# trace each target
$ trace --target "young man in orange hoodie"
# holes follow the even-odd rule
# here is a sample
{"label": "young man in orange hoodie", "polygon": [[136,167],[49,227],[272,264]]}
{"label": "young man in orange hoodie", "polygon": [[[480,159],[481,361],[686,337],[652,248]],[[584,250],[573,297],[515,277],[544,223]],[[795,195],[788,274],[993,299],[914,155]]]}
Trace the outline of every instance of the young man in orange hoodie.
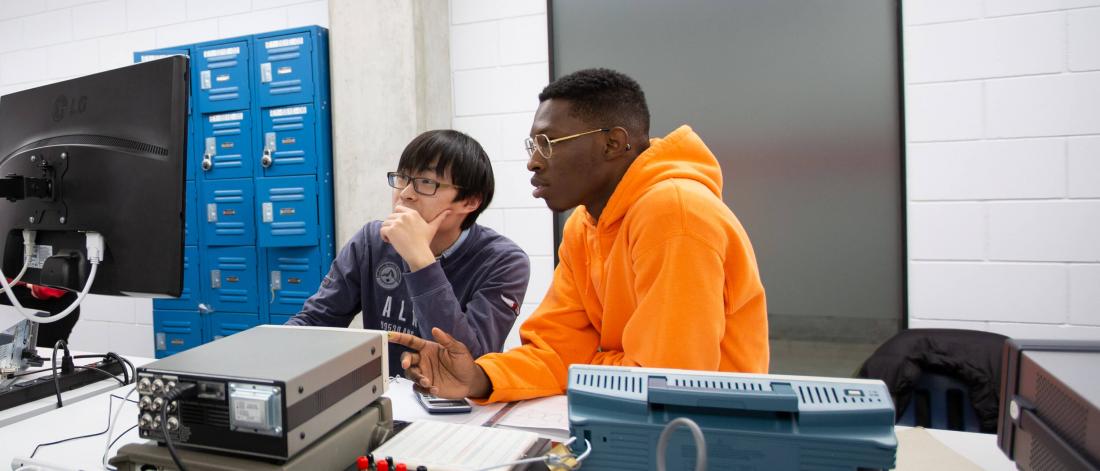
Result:
{"label": "young man in orange hoodie", "polygon": [[527,144],[534,196],[543,199],[554,212],[577,208],[566,223],[554,277],[546,297],[520,330],[522,345],[507,352],[487,354],[475,360],[464,345],[439,329],[433,330],[434,342],[401,333],[390,333],[390,341],[412,348],[401,357],[408,378],[440,397],[469,397],[484,402],[512,401],[564,393],[569,365],[574,363],[767,373],[769,357],[765,296],[751,244],[743,227],[722,200],[722,174],[714,155],[687,125],[662,138],[649,139],[649,113],[643,92],[632,78],[608,69],[586,69],[558,79],[543,90]]}

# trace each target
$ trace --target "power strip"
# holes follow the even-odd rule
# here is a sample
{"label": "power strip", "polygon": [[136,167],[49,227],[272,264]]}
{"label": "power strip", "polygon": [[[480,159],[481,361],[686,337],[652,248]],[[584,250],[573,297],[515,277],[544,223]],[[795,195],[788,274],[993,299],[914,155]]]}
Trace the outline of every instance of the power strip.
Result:
{"label": "power strip", "polygon": [[[5,390],[0,391],[0,411],[56,394],[56,387],[52,375],[48,375],[12,385]],[[71,373],[59,375],[57,379],[62,391],[67,391],[108,379],[106,375],[96,371],[85,369],[78,369]],[[117,360],[110,358],[87,365],[107,372],[113,375],[121,375],[124,370],[125,366]]]}

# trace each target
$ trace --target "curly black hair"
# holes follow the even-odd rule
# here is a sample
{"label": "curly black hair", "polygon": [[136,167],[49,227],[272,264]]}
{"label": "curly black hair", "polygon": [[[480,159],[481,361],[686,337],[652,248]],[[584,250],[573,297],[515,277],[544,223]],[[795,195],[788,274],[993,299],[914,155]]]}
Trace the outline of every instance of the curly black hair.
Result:
{"label": "curly black hair", "polygon": [[644,93],[636,81],[623,73],[604,68],[593,68],[580,70],[559,78],[545,87],[539,95],[540,103],[550,99],[563,99],[572,102],[572,115],[594,126],[606,128],[622,126],[632,131],[648,135],[650,122],[650,115]]}

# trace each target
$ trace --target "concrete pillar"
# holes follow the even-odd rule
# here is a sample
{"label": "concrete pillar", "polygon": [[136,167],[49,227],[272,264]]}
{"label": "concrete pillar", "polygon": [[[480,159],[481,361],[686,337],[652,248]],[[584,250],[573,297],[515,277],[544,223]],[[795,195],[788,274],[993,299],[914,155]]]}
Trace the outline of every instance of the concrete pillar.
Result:
{"label": "concrete pillar", "polygon": [[449,8],[447,0],[329,0],[331,42],[330,49],[336,225],[337,250],[368,220],[384,218],[391,210],[391,190],[385,182],[385,172],[395,170],[400,153],[411,139],[424,130],[450,127],[452,113],[449,44]]}

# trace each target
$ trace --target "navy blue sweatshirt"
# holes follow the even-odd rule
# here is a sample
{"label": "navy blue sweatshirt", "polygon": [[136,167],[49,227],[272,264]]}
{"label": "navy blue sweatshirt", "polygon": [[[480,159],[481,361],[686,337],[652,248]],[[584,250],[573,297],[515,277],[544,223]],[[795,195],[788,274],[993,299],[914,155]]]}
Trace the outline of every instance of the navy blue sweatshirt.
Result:
{"label": "navy blue sweatshirt", "polygon": [[[372,221],[364,226],[340,251],[316,293],[306,301],[301,311],[288,321],[287,325],[306,325],[347,327],[358,312],[363,311],[363,328],[403,332],[432,340],[431,329],[437,326],[465,344],[476,358],[486,353],[501,351],[503,344],[517,317],[527,288],[530,272],[528,256],[514,242],[486,227],[474,224],[434,263],[415,272],[409,272],[409,267],[391,244],[384,242],[380,235],[381,221]],[[390,343],[389,375],[401,375],[400,356],[408,348]]]}

